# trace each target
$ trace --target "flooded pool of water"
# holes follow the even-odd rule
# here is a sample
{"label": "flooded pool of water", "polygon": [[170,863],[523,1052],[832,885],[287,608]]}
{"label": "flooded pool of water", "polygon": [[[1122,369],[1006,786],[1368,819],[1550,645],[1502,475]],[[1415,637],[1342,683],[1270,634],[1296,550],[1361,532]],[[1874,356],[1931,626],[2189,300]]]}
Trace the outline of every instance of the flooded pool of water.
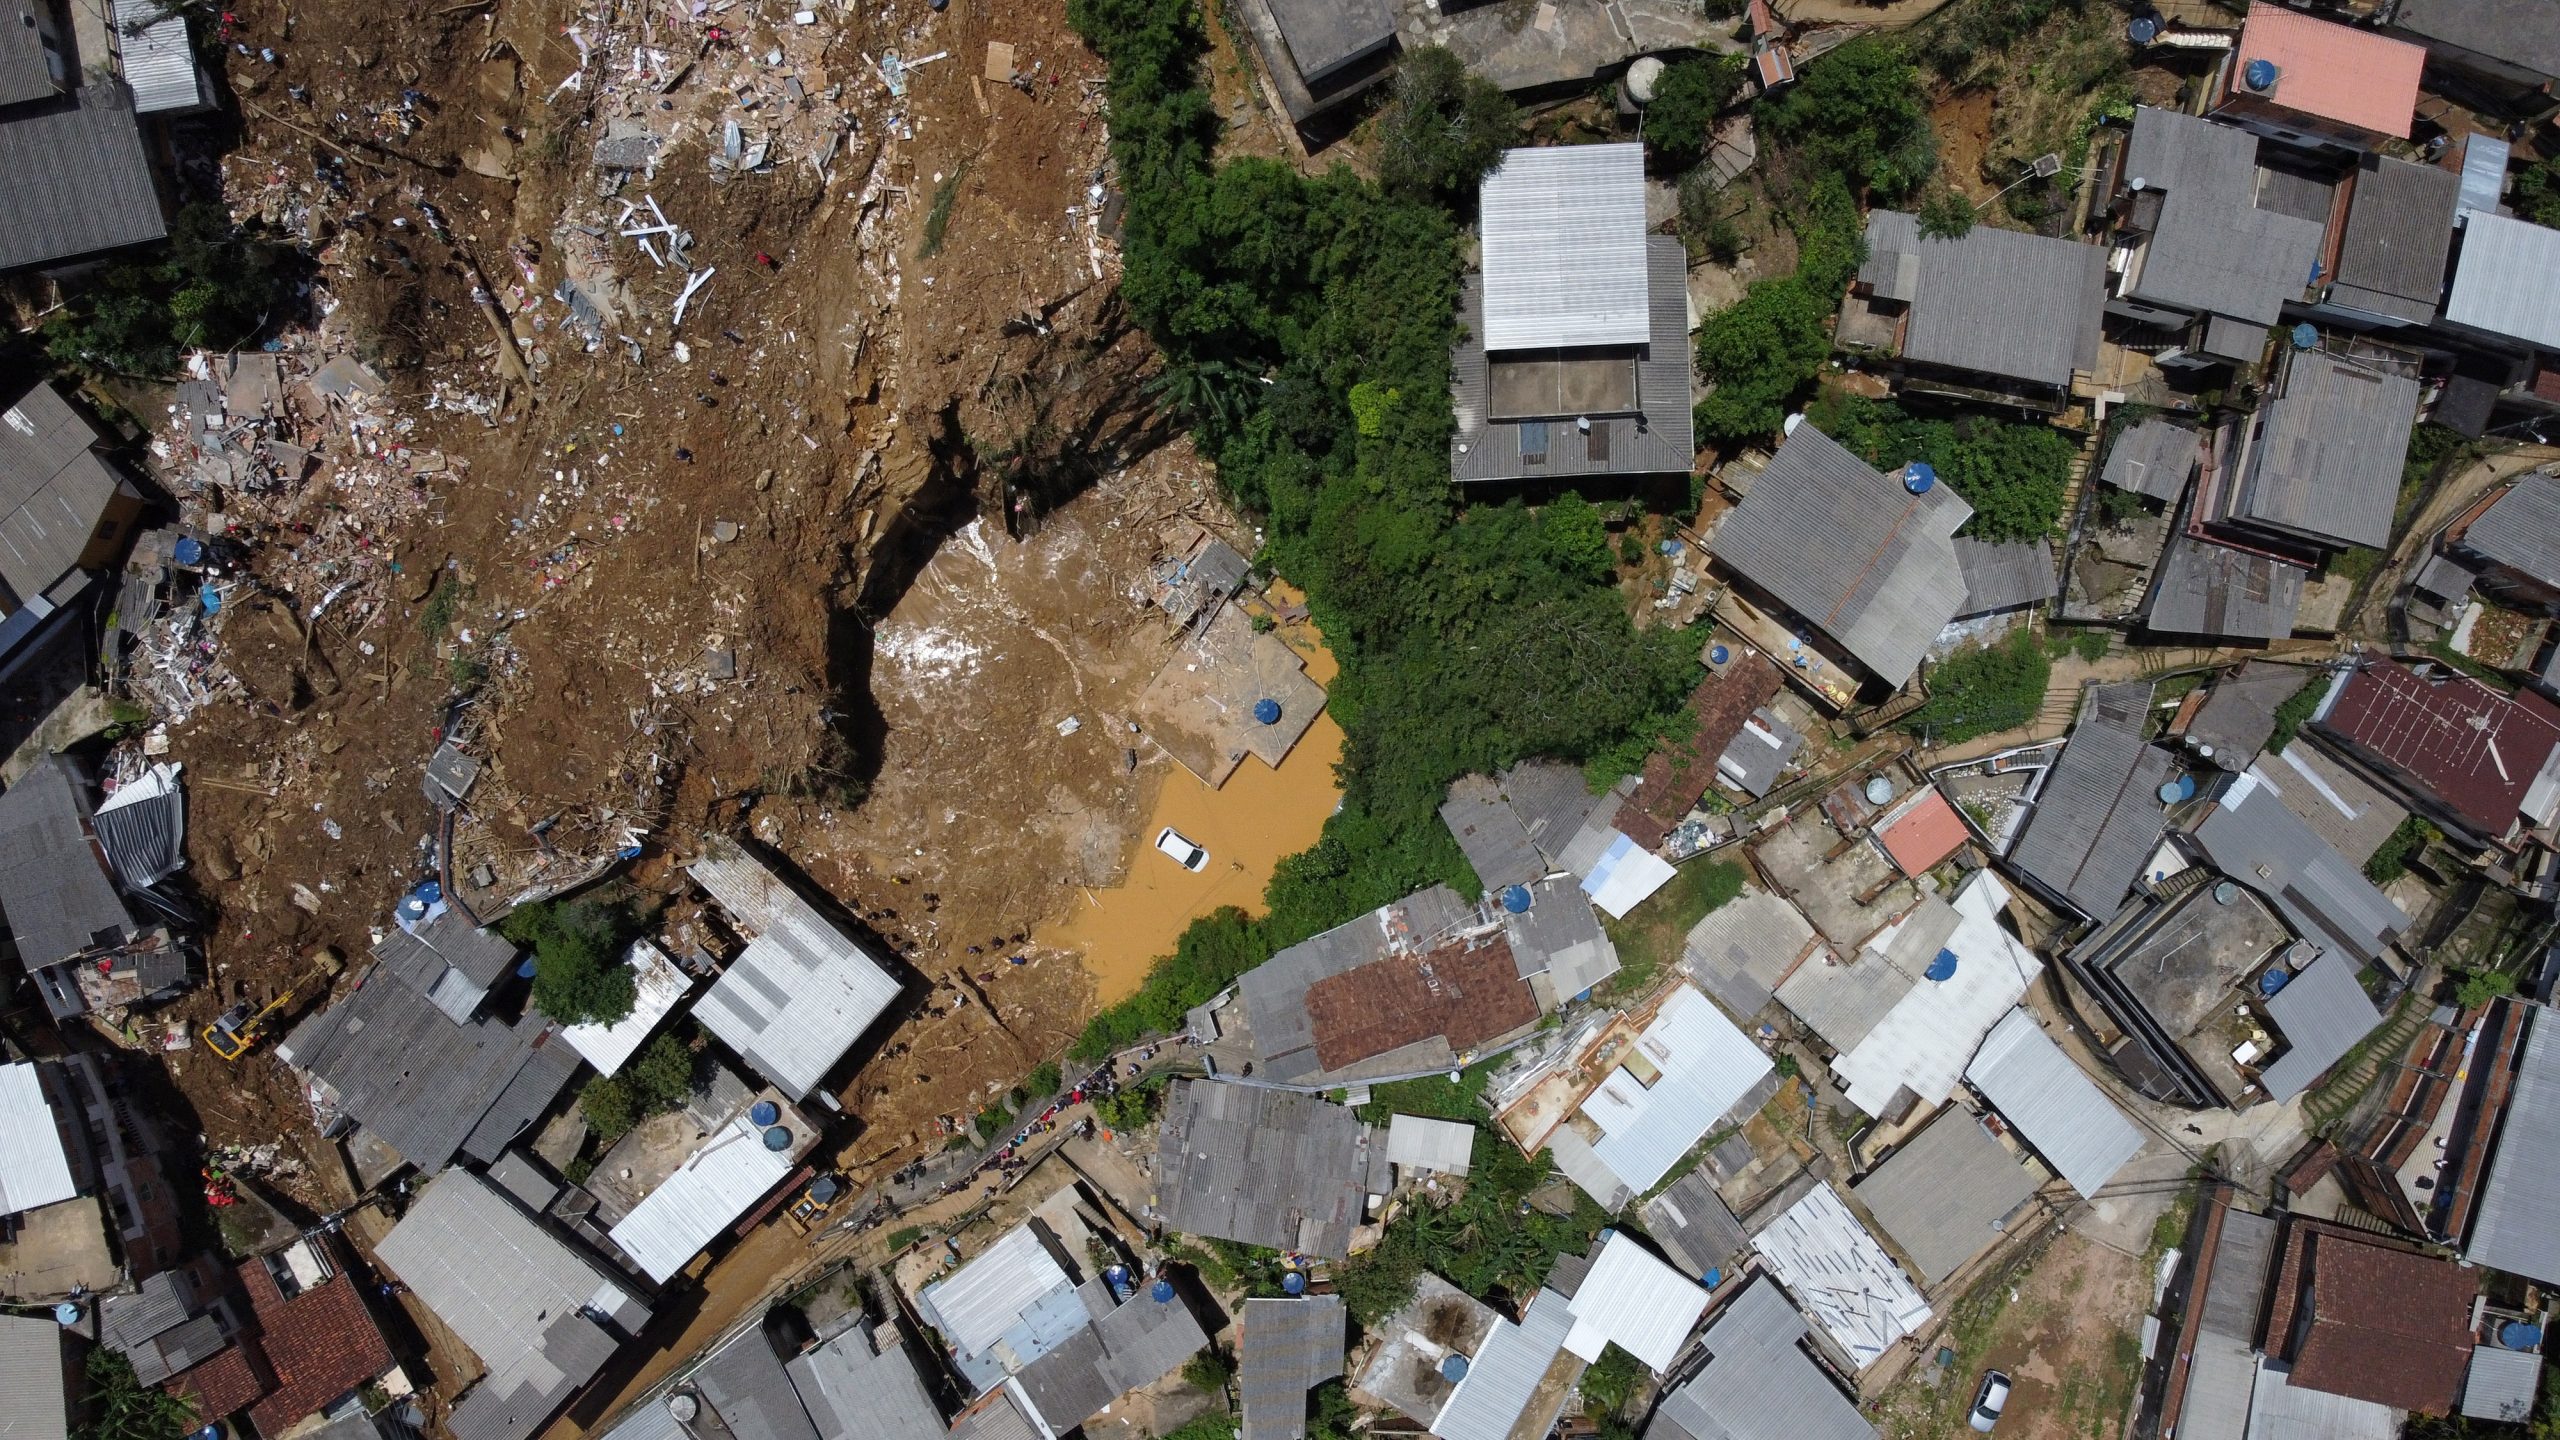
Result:
{"label": "flooded pool of water", "polygon": [[[1143,826],[1130,840],[1127,876],[1117,887],[1078,889],[1069,911],[1037,928],[1034,943],[1077,952],[1097,982],[1096,1004],[1108,1005],[1136,991],[1156,957],[1170,953],[1193,918],[1228,904],[1256,913],[1278,860],[1312,846],[1341,796],[1334,769],[1340,758],[1344,736],[1329,713],[1320,717],[1276,770],[1249,758],[1215,791],[1179,766],[1167,764]],[[1307,659],[1307,674],[1329,685],[1338,667],[1313,626],[1298,623],[1279,632]],[[1206,869],[1193,874],[1153,848],[1154,837],[1167,825],[1210,853]]]}

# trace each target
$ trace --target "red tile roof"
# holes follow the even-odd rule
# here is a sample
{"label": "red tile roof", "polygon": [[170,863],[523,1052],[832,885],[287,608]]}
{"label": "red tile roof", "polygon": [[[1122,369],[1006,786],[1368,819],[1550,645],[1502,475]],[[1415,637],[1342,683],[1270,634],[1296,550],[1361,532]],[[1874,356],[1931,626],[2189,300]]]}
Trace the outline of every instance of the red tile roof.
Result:
{"label": "red tile roof", "polygon": [[[280,1294],[262,1261],[250,1261],[239,1267],[262,1333],[259,1343],[276,1378],[276,1388],[250,1408],[249,1417],[262,1435],[274,1435],[390,1369],[395,1359],[354,1278],[344,1271],[288,1299]],[[332,1253],[332,1263],[343,1266],[344,1256]]]}
{"label": "red tile roof", "polygon": [[2400,138],[2408,138],[2427,52],[2420,46],[2350,26],[2317,19],[2272,3],[2254,4],[2246,19],[2231,74],[2235,93],[2250,94],[2239,78],[2251,60],[2266,60],[2278,67],[2278,78],[2267,100],[2301,113]]}
{"label": "red tile roof", "polygon": [[250,1345],[235,1343],[165,1383],[165,1389],[192,1401],[198,1419],[207,1423],[233,1415],[268,1392],[269,1382],[263,1372],[263,1360],[252,1352]]}
{"label": "red tile roof", "polygon": [[2425,1414],[2446,1414],[2454,1407],[2467,1372],[2472,1342],[2470,1319],[2477,1279],[2461,1266],[2342,1226],[2296,1217],[2290,1224],[2268,1324],[2266,1352],[2292,1362],[2291,1384]]}
{"label": "red tile roof", "polygon": [[2503,837],[2515,821],[2528,790],[2560,739],[2560,712],[2532,692],[2510,699],[2479,680],[2440,668],[2425,676],[2395,661],[2378,660],[2365,665],[2344,687],[2321,725],[2388,767],[2394,768],[2485,837]]}
{"label": "red tile roof", "polygon": [[1462,942],[1422,955],[1393,955],[1321,980],[1309,988],[1306,999],[1319,1061],[1326,1070],[1338,1069],[1435,1036],[1444,1036],[1453,1051],[1469,1050],[1538,1020],[1540,1012],[1533,991],[1518,974],[1509,941],[1497,938],[1470,948]]}
{"label": "red tile roof", "polygon": [[1970,837],[1962,818],[1942,794],[1933,787],[1924,790],[1919,798],[1877,832],[1890,858],[1905,874],[1916,877],[1936,867],[1963,846]]}

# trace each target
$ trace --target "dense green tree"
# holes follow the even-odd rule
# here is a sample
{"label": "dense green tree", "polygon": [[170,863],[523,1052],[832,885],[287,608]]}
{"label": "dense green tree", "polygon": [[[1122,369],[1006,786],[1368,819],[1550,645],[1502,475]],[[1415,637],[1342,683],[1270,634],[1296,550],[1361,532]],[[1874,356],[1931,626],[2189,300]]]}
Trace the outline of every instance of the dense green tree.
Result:
{"label": "dense green tree", "polygon": [[1810,418],[1827,434],[1881,469],[1894,470],[1916,460],[1929,462],[1975,511],[1960,534],[1991,541],[2030,540],[2050,534],[2058,523],[2076,449],[2069,437],[2049,425],[2005,423],[1978,416],[1955,421],[1915,417],[1891,402],[1831,394],[1809,411]]}
{"label": "dense green tree", "polygon": [[1928,702],[1901,721],[1902,727],[1939,746],[2025,725],[2040,710],[2050,677],[2050,659],[2032,631],[2021,626],[1991,645],[1967,645],[1927,671]]}
{"label": "dense green tree", "polygon": [[1956,239],[1968,234],[1976,221],[1976,206],[1953,186],[1941,186],[1930,190],[1916,211],[1917,227],[1924,237],[1939,239]]}
{"label": "dense green tree", "polygon": [[1666,67],[1643,114],[1644,141],[1666,170],[1684,171],[1704,158],[1712,142],[1715,117],[1732,101],[1743,80],[1746,62],[1738,55],[1715,55],[1684,60]]}
{"label": "dense green tree", "polygon": [[131,1362],[122,1353],[101,1347],[90,1351],[84,1365],[87,1419],[72,1430],[76,1440],[180,1440],[197,1427],[193,1404],[183,1396],[159,1388],[141,1384]]}
{"label": "dense green tree", "polygon": [[1862,35],[1804,67],[1798,83],[1757,107],[1756,120],[1789,153],[1792,163],[1811,174],[1842,174],[1887,200],[1913,193],[1936,169],[1935,146],[1917,73],[1894,40]]}
{"label": "dense green tree", "polygon": [[1697,334],[1698,369],[1713,387],[1696,404],[1696,425],[1703,439],[1734,440],[1769,436],[1779,430],[1790,405],[1812,379],[1829,353],[1832,301],[1793,278],[1755,283],[1740,302],[1708,318]]}
{"label": "dense green tree", "polygon": [[1377,159],[1380,181],[1389,194],[1408,199],[1437,200],[1465,212],[1473,207],[1477,184],[1518,138],[1519,112],[1499,86],[1472,71],[1449,49],[1434,45],[1407,52],[1400,63],[1393,98],[1380,123]]}
{"label": "dense green tree", "polygon": [[617,1022],[630,1014],[636,1000],[636,980],[621,958],[638,929],[637,918],[626,908],[585,901],[557,901],[517,908],[498,927],[510,939],[533,948],[536,970],[532,988],[533,1004],[545,1014],[565,1024]]}
{"label": "dense green tree", "polygon": [[221,205],[199,202],[178,211],[166,240],[133,258],[114,261],[82,284],[64,307],[44,322],[44,343],[56,363],[96,373],[157,377],[173,373],[184,350],[233,348],[254,339],[288,295],[292,252],[257,233],[235,228]]}

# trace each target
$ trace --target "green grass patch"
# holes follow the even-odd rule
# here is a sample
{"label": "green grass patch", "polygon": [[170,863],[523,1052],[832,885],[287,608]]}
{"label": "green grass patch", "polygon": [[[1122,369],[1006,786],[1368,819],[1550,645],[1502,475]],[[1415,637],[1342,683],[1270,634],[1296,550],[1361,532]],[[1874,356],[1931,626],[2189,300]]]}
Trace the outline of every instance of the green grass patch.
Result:
{"label": "green grass patch", "polygon": [[2387,885],[2406,873],[2408,862],[2441,834],[2423,817],[2412,814],[2405,817],[2367,860],[2363,868],[2367,879],[2377,885]]}
{"label": "green grass patch", "polygon": [[1488,1113],[1481,1096],[1496,1066],[1491,1061],[1460,1072],[1459,1080],[1452,1082],[1444,1073],[1372,1086],[1372,1101],[1358,1108],[1362,1120],[1381,1125],[1398,1113],[1473,1123],[1485,1120]]}
{"label": "green grass patch", "polygon": [[2496,669],[2486,665],[2456,649],[2443,638],[2426,642],[2424,648],[2430,656],[2464,673],[2480,680],[2503,694],[2513,695],[2518,687],[2515,682]]}
{"label": "green grass patch", "polygon": [[2023,726],[2040,712],[2051,677],[2051,660],[2034,632],[2018,627],[1996,643],[1963,647],[1928,671],[1929,700],[1898,723],[1932,745],[1947,745]]}
{"label": "green grass patch", "polygon": [[926,1232],[922,1227],[908,1226],[893,1230],[887,1238],[888,1249],[893,1253],[903,1252],[924,1238]]}
{"label": "green grass patch", "polygon": [[2331,683],[2331,678],[2323,672],[2315,675],[2294,693],[2276,707],[2273,717],[2274,726],[2266,746],[2268,755],[2280,754],[2304,724],[2308,722]]}
{"label": "green grass patch", "polygon": [[1694,860],[1680,867],[1670,881],[1621,920],[1602,920],[1618,952],[1622,968],[1599,988],[1604,999],[1640,993],[1680,957],[1688,931],[1705,915],[1736,898],[1747,876],[1739,865],[1717,860]]}
{"label": "green grass patch", "polygon": [[964,162],[935,189],[924,225],[918,259],[929,259],[938,254],[943,245],[947,228],[958,190],[968,170],[968,164]]}

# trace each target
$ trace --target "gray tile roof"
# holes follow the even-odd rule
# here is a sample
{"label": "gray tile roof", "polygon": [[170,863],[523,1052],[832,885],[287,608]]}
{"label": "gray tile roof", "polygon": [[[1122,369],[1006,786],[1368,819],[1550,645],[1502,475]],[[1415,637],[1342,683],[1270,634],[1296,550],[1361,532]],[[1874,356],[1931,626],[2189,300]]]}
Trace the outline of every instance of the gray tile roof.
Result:
{"label": "gray tile roof", "polygon": [[1304,81],[1312,84],[1350,62],[1395,39],[1395,17],[1385,0],[1273,0],[1269,7]]}
{"label": "gray tile roof", "polygon": [[2560,30],[2553,27],[2547,0],[2401,0],[2391,13],[2391,27],[2423,41],[2432,40],[2560,80]]}
{"label": "gray tile roof", "polygon": [[2466,222],[2465,236],[2444,310],[2444,319],[2490,333],[2527,341],[2546,349],[2560,348],[2560,295],[2546,282],[2560,265],[2560,231],[2505,216],[2475,210]]}
{"label": "gray tile roof", "polygon": [[0,908],[30,973],[103,943],[121,943],[137,929],[126,904],[91,849],[83,826],[90,810],[86,783],[67,758],[56,756],[38,762],[0,797]]}
{"label": "gray tile roof", "polygon": [[2356,961],[2343,953],[2324,953],[2263,1004],[2285,1043],[2283,1052],[2260,1075],[2270,1097],[2280,1102],[2309,1087],[2357,1043],[2382,1025],[2384,1018],[2358,982]]}
{"label": "gray tile roof", "polygon": [[2271,1217],[2227,1209],[2198,1317],[2187,1386],[2175,1427],[2182,1440],[2244,1440],[2255,1377],[2256,1332],[2277,1247],[2278,1225]]}
{"label": "gray tile roof", "polygon": [[1697,983],[1734,1015],[1748,1019],[1770,1003],[1778,983],[1816,941],[1815,930],[1795,905],[1779,895],[1753,887],[1697,920],[1685,938],[1683,957]]}
{"label": "gray tile roof", "polygon": [[2409,814],[2401,803],[2304,737],[2298,739],[2279,754],[2261,758],[2255,767],[2262,782],[2275,790],[2283,804],[2347,861],[2360,868]]}
{"label": "gray tile roof", "polygon": [[1161,1130],[1158,1155],[1159,1207],[1172,1229],[1284,1250],[1300,1250],[1337,1259],[1347,1255],[1351,1231],[1362,1217],[1374,1148],[1383,1169],[1383,1149],[1353,1111],[1311,1096],[1234,1082],[1176,1082]]}
{"label": "gray tile roof", "polygon": [[2260,784],[2252,773],[2236,777],[2194,831],[2194,837],[2211,862],[2226,875],[2266,897],[2297,934],[2355,961],[2370,961],[2410,923],[2407,916]]}
{"label": "gray tile roof", "polygon": [[100,82],[81,89],[75,101],[43,104],[0,116],[0,272],[95,254],[162,238],[167,232],[160,196],[130,100],[120,85]]}
{"label": "gray tile roof", "polygon": [[1510,149],[1481,183],[1480,224],[1486,300],[1481,332],[1485,348],[1496,351],[1645,344],[1649,339],[1643,162],[1642,145],[1620,143]]}
{"label": "gray tile roof", "polygon": [[2547,1008],[2534,1007],[2528,1013],[2528,1028],[2504,1117],[2463,1252],[2468,1261],[2549,1284],[2560,1284],[2560,1023]]}
{"label": "gray tile roof", "polygon": [[[0,578],[14,598],[5,601],[10,609],[45,590],[78,565],[106,511],[125,482],[94,450],[103,437],[49,385],[39,385],[13,400],[0,422]],[[0,235],[5,235],[8,223],[0,220]],[[8,183],[0,178],[0,195]]]}
{"label": "gray tile roof", "polygon": [[1344,1374],[1347,1315],[1340,1297],[1328,1295],[1293,1299],[1247,1299],[1240,1318],[1238,1385],[1242,1402],[1242,1440],[1305,1440],[1308,1390]]}
{"label": "gray tile roof", "polygon": [[1049,1440],[1025,1412],[1015,1390],[1009,1387],[984,1397],[954,1421],[947,1440]]}
{"label": "gray tile roof", "polygon": [[1757,708],[1719,756],[1717,775],[1755,798],[1765,796],[1778,782],[1785,769],[1805,747],[1805,737],[1783,721],[1771,709]]}
{"label": "gray tile roof", "polygon": [[2102,921],[2116,912],[2156,846],[2167,822],[2156,791],[2177,769],[2173,756],[2143,739],[2153,688],[2148,681],[2089,687],[2078,720],[2043,786],[2024,831],[2009,853],[2008,862],[2091,918]]}
{"label": "gray tile roof", "polygon": [[1160,1302],[1145,1293],[1112,1308],[1108,1289],[1098,1281],[1088,1283],[1088,1303],[1099,1312],[1095,1322],[1020,1371],[1015,1380],[1053,1430],[1064,1433],[1132,1391],[1157,1382],[1208,1345],[1208,1337],[1182,1299]]}
{"label": "gray tile roof", "polygon": [[451,1168],[428,1183],[376,1251],[379,1263],[403,1283],[488,1366],[488,1373],[454,1411],[448,1425],[459,1440],[521,1440],[538,1428],[611,1357],[619,1342],[595,1317],[603,1316],[633,1335],[647,1318],[647,1309],[593,1260],[530,1217],[502,1193],[467,1171]]}
{"label": "gray tile roof", "polygon": [[2443,288],[2461,176],[2456,171],[2379,156],[2365,156],[2358,167],[2328,302],[2415,325],[2433,321]]}
{"label": "gray tile roof", "polygon": [[822,1440],[762,1325],[752,1326],[704,1360],[692,1373],[693,1382],[735,1440]]}
{"label": "gray tile roof", "polygon": [[868,1327],[859,1325],[786,1363],[785,1367],[823,1440],[945,1440],[944,1420],[925,1387],[912,1353],[900,1342],[876,1353],[865,1333]]}
{"label": "gray tile roof", "polygon": [[2438,553],[2427,557],[2410,582],[2417,591],[2457,607],[2469,598],[2477,583],[2478,573],[2450,554]]}
{"label": "gray tile roof", "polygon": [[8,1440],[64,1440],[69,1433],[66,1341],[64,1329],[49,1317],[0,1314],[0,1413],[5,1413]]}
{"label": "gray tile roof", "polygon": [[1559,1386],[1534,1414],[1542,1380],[1562,1361],[1578,1374],[1581,1365],[1563,1350],[1563,1341],[1575,1322],[1568,1300],[1557,1292],[1543,1288],[1535,1292],[1518,1323],[1503,1321],[1496,1323],[1430,1430],[1442,1440],[1505,1440],[1517,1434],[1546,1435],[1566,1398]]}
{"label": "gray tile roof", "polygon": [[1710,1272],[1734,1269],[1749,1247],[1749,1235],[1718,1194],[1712,1180],[1703,1170],[1694,1170],[1641,1206],[1645,1233],[1662,1248],[1665,1257],[1695,1279],[1704,1280]]}
{"label": "gray tile roof", "polygon": [[2035,1014],[2021,1007],[2012,1011],[1989,1033],[1967,1069],[1966,1078],[2049,1166],[2084,1197],[2092,1197],[2144,1147],[2143,1134],[2041,1026]]}
{"label": "gray tile roof", "polygon": [[515,967],[522,953],[514,943],[494,931],[476,927],[459,911],[451,909],[417,929],[417,938],[473,983],[485,989],[492,988]]}
{"label": "gray tile roof", "polygon": [[1712,1358],[1693,1376],[1665,1395],[1644,1433],[1645,1440],[1872,1440],[1877,1433],[1838,1382],[1805,1351],[1806,1323],[1774,1277],[1755,1276],[1728,1304],[1712,1315],[1700,1342]]}
{"label": "gray tile roof", "polygon": [[1544,972],[1559,1003],[1581,993],[1620,970],[1620,958],[1589,900],[1570,876],[1561,876],[1532,885],[1533,904],[1524,914],[1505,914],[1503,922],[1518,973],[1525,979]]}
{"label": "gray tile roof", "polygon": [[2464,551],[2547,585],[2560,587],[2560,479],[2536,471],[2526,474],[2467,526],[2458,543]]}
{"label": "gray tile roof", "polygon": [[2483,1344],[2473,1350],[2460,1400],[2460,1411],[2466,1417],[2508,1424],[2522,1424],[2530,1417],[2537,1397],[2543,1358],[2540,1354],[2518,1351]]}
{"label": "gray tile roof", "polygon": [[2216,500],[2224,518],[2270,527],[2326,545],[2382,547],[2389,540],[2405,454],[2420,392],[2416,379],[2380,365],[2321,350],[2289,350],[2279,385],[2252,418],[2237,483]]}
{"label": "gray tile roof", "polygon": [[1307,1006],[1308,990],[1319,982],[1384,958],[1388,926],[1420,943],[1473,916],[1475,910],[1445,885],[1436,885],[1383,909],[1360,917],[1285,949],[1238,979],[1238,992],[1263,1076],[1290,1083],[1312,1083],[1325,1073],[1317,1054],[1314,1020]]}
{"label": "gray tile roof", "polygon": [[1859,275],[1887,298],[1907,301],[1910,310],[1902,347],[1903,357],[1920,363],[2066,389],[2075,370],[2094,367],[2104,300],[2106,250],[2094,245],[1978,225],[1957,239],[1926,239],[1912,214],[1880,209],[1870,214],[1866,231],[1868,257]]}
{"label": "gray tile roof", "polygon": [[2173,504],[2183,492],[2192,473],[2201,442],[2196,430],[2164,419],[2148,418],[2126,426],[2112,441],[2100,477],[2105,484]]}
{"label": "gray tile roof", "polygon": [[2193,717],[2183,738],[2190,747],[2211,747],[2211,760],[2222,768],[2235,771],[2245,769],[2273,734],[2275,709],[2316,677],[2317,671],[2252,660],[2215,681],[2204,702]]}
{"label": "gray tile roof", "polygon": [[[1592,416],[1587,436],[1570,416],[1536,422],[1492,419],[1492,373],[1483,321],[1487,276],[1470,274],[1461,289],[1461,337],[1452,352],[1452,403],[1456,421],[1451,440],[1452,476],[1459,483],[1593,475],[1686,474],[1695,458],[1693,362],[1688,338],[1685,248],[1677,238],[1656,236],[1644,242],[1640,272],[1646,283],[1646,331],[1635,359],[1638,415]],[[1547,458],[1533,463],[1525,457],[1540,452]]]}
{"label": "gray tile roof", "polygon": [[2036,1178],[1983,1129],[1980,1120],[1958,1107],[1948,1106],[1854,1187],[1854,1194],[1918,1269],[1924,1281],[1935,1286],[1997,1241],[2007,1218],[2036,1192]]}
{"label": "gray tile roof", "polygon": [[2300,567],[2181,533],[2171,538],[2147,600],[2143,623],[2151,630],[2165,634],[2272,640],[2291,635],[2308,571]]}
{"label": "gray tile roof", "polygon": [[2138,277],[2128,291],[2132,298],[2192,313],[2223,315],[2261,327],[2275,323],[2282,303],[2302,292],[2321,253],[2326,226],[2261,206],[2262,183],[2257,161],[2260,141],[2250,132],[2197,117],[2147,106],[2137,109],[2125,169],[2127,177],[2163,194],[2159,217]]}
{"label": "gray tile roof", "polygon": [[0,17],[8,22],[0,25],[0,106],[14,105],[55,95],[56,90],[41,31],[25,19],[41,11],[35,0],[21,0]]}
{"label": "gray tile roof", "polygon": [[212,1316],[200,1314],[187,1271],[162,1271],[140,1282],[136,1293],[108,1296],[100,1306],[101,1344],[126,1355],[142,1384],[155,1385],[219,1353],[230,1341]]}
{"label": "gray tile roof", "polygon": [[1959,536],[1951,542],[1966,591],[1955,618],[1968,618],[2040,604],[2058,594],[2058,583],[2050,543],[2041,539],[2023,542],[1990,542]]}
{"label": "gray tile roof", "polygon": [[301,1021],[278,1049],[282,1059],[330,1086],[340,1108],[426,1174],[440,1169],[468,1145],[476,1158],[494,1158],[514,1132],[556,1098],[578,1061],[567,1044],[545,1045],[552,1027],[536,1012],[510,1026],[491,1019],[460,1025],[416,991],[377,968],[344,1000]]}
{"label": "gray tile roof", "polygon": [[1502,786],[1493,776],[1467,775],[1453,782],[1439,814],[1487,891],[1496,892],[1515,884],[1525,885],[1546,874],[1550,866],[1531,841],[1518,815],[1504,798]]}
{"label": "gray tile roof", "polygon": [[1751,487],[1749,495],[1718,525],[1713,544],[1716,560],[1776,598],[1813,626],[1836,640],[1877,676],[1895,687],[1909,679],[1929,645],[1962,605],[1965,588],[1952,543],[1953,532],[1971,516],[1971,507],[1944,483],[1913,496],[1899,479],[1885,476],[1808,423],[1799,423]]}

